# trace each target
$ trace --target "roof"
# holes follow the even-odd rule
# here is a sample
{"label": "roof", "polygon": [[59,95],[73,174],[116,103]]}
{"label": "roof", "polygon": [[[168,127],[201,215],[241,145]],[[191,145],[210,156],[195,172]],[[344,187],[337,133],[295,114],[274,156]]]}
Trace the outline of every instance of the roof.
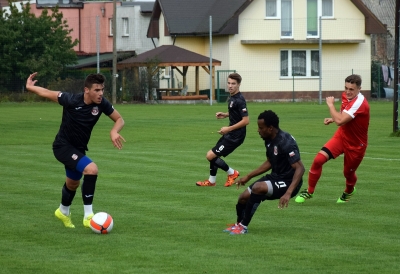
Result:
{"label": "roof", "polygon": [[[87,57],[86,58],[82,58],[77,60],[77,64],[67,66],[67,68],[72,68],[77,69],[81,68],[90,67],[97,64],[97,55],[93,56]],[[100,54],[99,57],[99,63],[110,62],[108,61],[113,61],[113,53],[108,53],[104,54]],[[135,53],[120,53],[117,55],[118,59],[129,57],[133,55]]]}
{"label": "roof", "polygon": [[[160,31],[165,31],[166,35],[173,36],[205,36],[209,35],[209,19],[212,15],[212,29],[213,35],[221,35],[238,34],[238,18],[241,12],[251,4],[254,0],[184,0],[156,0],[154,6],[152,15],[147,33],[148,38],[160,38]],[[367,7],[362,0],[350,0],[363,14],[365,18],[365,34],[378,34],[387,32],[386,27]],[[165,20],[165,30],[159,30],[159,19],[162,13]]]}
{"label": "roof", "polygon": [[121,6],[140,6],[140,12],[143,13],[152,13],[153,8],[154,4],[155,1],[140,1],[130,2],[123,1],[122,3],[121,1]]}
{"label": "roof", "polygon": [[371,0],[362,0],[362,1],[368,8],[368,9],[372,11],[382,23],[387,25],[388,28],[393,28],[394,30],[395,24],[395,18],[396,12],[394,12],[396,9],[396,0],[377,1]]}
{"label": "roof", "polygon": [[170,35],[183,36],[202,36],[209,35],[209,19],[212,15],[212,31],[214,35],[234,34],[238,34],[238,15],[254,0],[184,0],[156,0],[153,10],[153,14],[150,22],[147,36],[150,38],[159,38],[158,22],[162,12],[166,23],[166,30]]}
{"label": "roof", "polygon": [[351,1],[363,14],[365,18],[365,34],[382,34],[387,33],[387,29],[385,25],[379,20],[371,10],[367,8],[367,7],[363,2],[362,0],[351,0]]}
{"label": "roof", "polygon": [[[146,66],[152,62],[156,62],[158,66],[204,66],[210,64],[210,58],[190,51],[173,45],[164,45],[125,60],[117,63],[118,69],[129,67],[133,67]],[[221,65],[221,61],[212,58],[213,65]]]}

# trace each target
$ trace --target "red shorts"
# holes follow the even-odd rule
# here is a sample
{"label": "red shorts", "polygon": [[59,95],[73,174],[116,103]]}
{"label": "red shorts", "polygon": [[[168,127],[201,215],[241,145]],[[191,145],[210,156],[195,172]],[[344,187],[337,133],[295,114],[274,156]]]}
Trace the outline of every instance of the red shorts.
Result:
{"label": "red shorts", "polygon": [[366,146],[358,146],[358,147],[346,145],[341,137],[335,134],[324,146],[326,148],[332,153],[333,158],[337,158],[339,155],[344,154],[344,171],[355,171],[358,167],[362,161],[366,151]]}

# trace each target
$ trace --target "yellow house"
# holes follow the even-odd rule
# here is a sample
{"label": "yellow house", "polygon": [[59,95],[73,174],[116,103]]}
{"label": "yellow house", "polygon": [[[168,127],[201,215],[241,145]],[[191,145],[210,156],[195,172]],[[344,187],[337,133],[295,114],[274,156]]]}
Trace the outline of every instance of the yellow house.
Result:
{"label": "yellow house", "polygon": [[[247,100],[295,100],[324,98],[328,95],[338,96],[343,89],[345,77],[353,73],[361,75],[363,80],[362,90],[365,96],[370,97],[371,61],[371,45],[370,34],[386,33],[386,27],[366,7],[361,0],[199,0],[156,0],[146,37],[152,39],[156,46],[167,45],[174,45],[205,56],[210,56],[221,61],[218,71],[235,71],[242,75],[243,80],[240,88]],[[209,89],[209,76],[204,72],[200,77],[200,88]],[[225,77],[215,86],[225,89]],[[194,77],[188,77],[189,92],[194,84],[190,82]],[[212,30],[212,38],[210,43],[210,25]],[[175,75],[176,81],[180,82],[179,75]],[[194,72],[188,70],[188,76]],[[161,78],[161,85],[166,85]]]}

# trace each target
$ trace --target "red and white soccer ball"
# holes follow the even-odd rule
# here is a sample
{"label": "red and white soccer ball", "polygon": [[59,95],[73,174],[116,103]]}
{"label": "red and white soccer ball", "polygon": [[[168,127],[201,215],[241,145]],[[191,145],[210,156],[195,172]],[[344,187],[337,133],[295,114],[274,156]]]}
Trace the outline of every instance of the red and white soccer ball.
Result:
{"label": "red and white soccer ball", "polygon": [[99,212],[94,215],[90,221],[90,226],[93,232],[97,233],[98,234],[106,234],[110,233],[113,227],[113,218],[107,213],[103,212]]}

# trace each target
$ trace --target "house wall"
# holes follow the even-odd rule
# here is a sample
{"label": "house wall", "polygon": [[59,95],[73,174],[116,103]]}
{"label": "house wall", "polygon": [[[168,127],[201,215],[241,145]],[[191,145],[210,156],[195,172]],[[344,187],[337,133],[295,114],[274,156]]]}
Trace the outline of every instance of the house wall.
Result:
{"label": "house wall", "polygon": [[[106,2],[84,2],[84,9],[72,8],[58,8],[63,14],[63,18],[67,20],[69,29],[72,29],[71,36],[73,40],[77,38],[80,42],[79,45],[75,46],[74,50],[83,54],[93,55],[97,53],[97,37],[96,30],[97,28],[96,17],[99,17],[99,49],[100,53],[108,53],[113,52],[113,37],[110,33],[110,21],[113,17],[113,1]],[[147,27],[150,21],[150,16],[145,16],[140,13],[140,6],[120,6],[120,2],[117,2],[117,28],[116,32],[117,38],[117,51],[135,51],[139,54],[148,50],[154,48],[151,39],[146,38]],[[123,35],[123,17],[128,18],[129,24],[129,36]],[[36,3],[31,4],[32,12],[39,17],[43,9],[36,9]],[[51,15],[51,10],[48,11]]]}
{"label": "house wall", "polygon": [[[299,49],[308,50],[319,50],[318,39],[311,43],[307,36],[307,0],[293,0],[293,39],[280,39],[280,19],[265,19],[265,0],[255,0],[239,15],[239,34],[220,37],[213,36],[213,58],[221,61],[222,65],[216,70],[235,70],[242,75],[243,79],[241,89],[247,99],[285,99],[318,98],[321,84],[322,98],[331,95],[339,97],[343,89],[345,77],[353,73],[360,74],[363,80],[362,88],[366,96],[370,97],[371,37],[365,34],[365,17],[349,0],[334,0],[334,18],[322,19],[322,39],[327,42],[322,44],[321,73],[321,83],[319,77],[280,77],[280,70],[281,63],[280,56],[281,50]],[[175,45],[208,56],[209,52],[209,42],[208,37],[180,37],[176,39]],[[209,76],[206,74],[201,76],[201,89],[209,89]],[[169,37],[160,37],[160,44],[172,44],[173,40]],[[245,40],[259,41],[259,44],[241,44]],[[164,30],[164,17],[160,22],[160,30]],[[194,76],[187,79],[193,79]]]}
{"label": "house wall", "polygon": [[[140,13],[140,6],[117,6],[117,18],[120,20],[117,20],[117,51],[130,51],[135,50],[136,54],[140,54],[154,48],[152,41],[146,37],[147,32],[147,28],[149,24],[150,20],[150,16],[145,16]],[[122,34],[123,28],[123,22],[122,18],[128,18],[129,26],[129,35],[127,36]]]}
{"label": "house wall", "polygon": [[[73,49],[78,52],[82,52],[88,54],[93,54],[97,53],[96,34],[96,16],[100,17],[99,18],[100,52],[101,53],[113,52],[113,40],[111,35],[110,37],[109,21],[113,15],[113,2],[84,2],[84,9],[72,8],[58,8],[63,13],[63,17],[68,23],[69,29],[72,29],[71,36],[73,40],[77,39],[81,42]],[[44,9],[37,9],[35,4],[31,4],[32,13],[39,17],[43,10]],[[102,6],[104,9],[104,17],[101,10]],[[121,4],[117,2],[117,6]],[[51,10],[49,10],[49,14],[51,14]]]}
{"label": "house wall", "polygon": [[[306,43],[306,0],[296,0],[293,7],[294,13],[293,36],[294,40],[304,40],[303,44],[295,44],[290,40],[283,44],[279,34],[280,26],[279,20],[273,20],[265,19],[265,0],[256,0],[239,16],[239,34],[229,37],[229,62],[230,69],[235,69],[243,76],[241,91],[250,93],[252,98],[289,98],[293,92],[300,93],[305,97],[317,97],[319,89],[319,78],[286,78],[280,77],[280,49],[319,49],[318,43],[310,44]],[[363,90],[370,91],[371,44],[369,35],[365,35],[364,16],[350,1],[342,0],[336,0],[334,7],[334,19],[325,19],[322,23],[322,40],[352,39],[363,40],[363,43],[350,43],[322,44],[322,89],[325,94],[338,94],[343,90],[344,78],[353,73],[361,74],[363,81]],[[276,40],[280,42],[259,44],[241,44],[241,40]],[[224,63],[225,57],[221,56],[220,60]],[[282,93],[277,96],[277,92]]]}

